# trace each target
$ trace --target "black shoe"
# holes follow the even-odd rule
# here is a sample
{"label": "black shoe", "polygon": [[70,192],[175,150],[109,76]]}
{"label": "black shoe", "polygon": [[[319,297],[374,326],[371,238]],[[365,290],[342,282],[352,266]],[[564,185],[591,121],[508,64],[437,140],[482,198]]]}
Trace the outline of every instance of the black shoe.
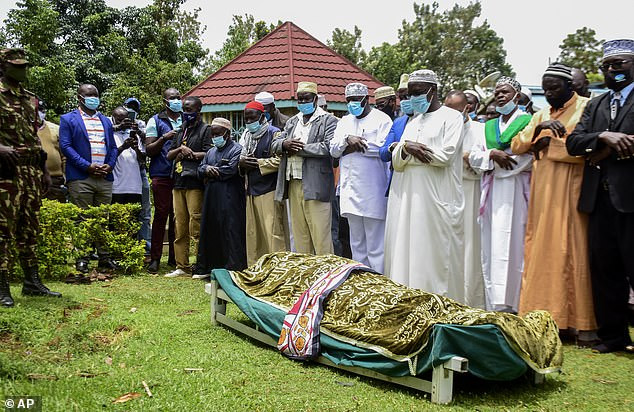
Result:
{"label": "black shoe", "polygon": [[609,345],[604,343],[600,343],[592,347],[592,352],[601,354],[621,351],[625,351],[626,345],[615,345],[613,344]]}
{"label": "black shoe", "polygon": [[118,264],[112,260],[108,258],[109,259],[104,259],[100,260],[97,267],[98,269],[107,270],[117,270],[120,268]]}
{"label": "black shoe", "polygon": [[13,307],[14,303],[13,299],[10,293],[10,289],[8,279],[8,274],[5,270],[0,273],[0,306],[7,307]]}
{"label": "black shoe", "polygon": [[159,260],[152,260],[147,267],[147,271],[150,273],[158,273],[159,270],[160,262]]}
{"label": "black shoe", "polygon": [[176,268],[177,264],[175,260],[168,260],[167,265],[172,268]]}
{"label": "black shoe", "polygon": [[76,262],[76,270],[82,273],[87,273],[89,270],[88,265],[88,261],[81,259]]}
{"label": "black shoe", "polygon": [[24,269],[23,265],[24,273],[24,279],[22,291],[22,295],[33,296],[38,296],[61,297],[61,293],[55,292],[52,291],[42,284],[38,274],[38,270],[36,266]]}

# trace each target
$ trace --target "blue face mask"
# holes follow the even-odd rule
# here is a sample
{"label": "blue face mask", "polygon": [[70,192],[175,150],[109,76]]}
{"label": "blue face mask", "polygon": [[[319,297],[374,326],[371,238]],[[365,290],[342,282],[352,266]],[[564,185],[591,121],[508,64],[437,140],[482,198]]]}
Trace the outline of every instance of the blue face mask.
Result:
{"label": "blue face mask", "polygon": [[512,99],[504,105],[502,106],[496,106],[495,110],[499,113],[503,115],[507,115],[511,113],[515,109],[517,105],[514,101],[515,97],[518,94],[514,95]]}
{"label": "blue face mask", "polygon": [[84,104],[88,109],[92,110],[96,110],[100,104],[100,98],[98,97],[94,97],[90,96],[88,97],[80,96],[84,99]]}
{"label": "blue face mask", "polygon": [[183,122],[193,122],[196,118],[198,114],[197,112],[184,112],[182,115]]}
{"label": "blue face mask", "polygon": [[351,101],[347,103],[347,108],[350,114],[354,116],[358,116],[362,114],[364,110],[364,106],[362,105],[362,101]]}
{"label": "blue face mask", "polygon": [[226,143],[226,139],[225,141],[224,136],[213,136],[212,138],[212,142],[216,148],[223,148]]}
{"label": "blue face mask", "polygon": [[477,116],[476,112],[474,111],[472,112],[471,113],[470,111],[469,116],[471,120],[475,120]]}
{"label": "blue face mask", "polygon": [[518,105],[518,109],[524,112],[527,112],[527,105]]}
{"label": "blue face mask", "polygon": [[246,123],[245,125],[248,131],[252,133],[255,133],[260,129],[261,125],[259,121],[260,120],[250,123]]}
{"label": "blue face mask", "polygon": [[401,109],[406,115],[410,115],[414,113],[414,109],[413,111],[411,100],[407,99],[405,100],[401,100],[400,105]]}
{"label": "blue face mask", "polygon": [[168,104],[169,109],[173,112],[179,113],[182,112],[182,101],[179,99],[173,99],[171,100],[166,100]]}
{"label": "blue face mask", "polygon": [[267,121],[270,121],[271,120],[271,116],[269,112],[265,112],[264,115]]}
{"label": "blue face mask", "polygon": [[423,114],[427,112],[431,103],[429,100],[427,95],[418,95],[420,96],[415,96],[410,98],[411,104],[414,112]]}
{"label": "blue face mask", "polygon": [[305,115],[309,115],[313,113],[316,109],[314,104],[314,100],[313,102],[307,103],[298,103],[297,107],[299,111]]}

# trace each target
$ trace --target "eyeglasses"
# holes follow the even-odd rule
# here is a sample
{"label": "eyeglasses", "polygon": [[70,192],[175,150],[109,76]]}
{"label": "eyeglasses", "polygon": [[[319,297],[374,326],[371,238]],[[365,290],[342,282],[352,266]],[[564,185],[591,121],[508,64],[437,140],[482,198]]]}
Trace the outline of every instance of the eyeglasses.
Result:
{"label": "eyeglasses", "polygon": [[604,63],[598,67],[604,72],[607,72],[610,68],[611,67],[615,70],[620,70],[628,63],[632,62],[633,61],[628,59],[624,59],[622,60],[618,60]]}

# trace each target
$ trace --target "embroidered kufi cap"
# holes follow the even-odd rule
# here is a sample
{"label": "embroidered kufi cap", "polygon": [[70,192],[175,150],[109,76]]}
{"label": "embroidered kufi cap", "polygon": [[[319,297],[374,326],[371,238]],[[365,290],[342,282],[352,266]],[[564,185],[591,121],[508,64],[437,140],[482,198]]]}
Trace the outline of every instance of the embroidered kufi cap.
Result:
{"label": "embroidered kufi cap", "polygon": [[298,83],[297,93],[307,92],[315,94],[317,94],[317,84],[313,82],[312,82],[303,81]]}
{"label": "embroidered kufi cap", "polygon": [[399,90],[402,89],[407,89],[407,86],[409,78],[409,74],[405,73],[400,76],[400,80],[398,88]]}
{"label": "embroidered kufi cap", "polygon": [[618,39],[604,42],[603,47],[603,59],[616,55],[634,55],[634,40],[630,39]]}
{"label": "embroidered kufi cap", "polygon": [[431,70],[425,69],[420,69],[422,70],[417,70],[413,72],[409,75],[408,83],[418,83],[423,82],[427,83],[438,84],[437,74]]}
{"label": "embroidered kufi cap", "polygon": [[232,127],[231,122],[224,118],[218,117],[213,119],[211,125],[214,126],[214,125],[222,127],[230,131],[231,131]]}
{"label": "embroidered kufi cap", "polygon": [[521,84],[516,80],[510,77],[506,76],[501,76],[496,83],[496,87],[502,85],[509,85],[518,93],[522,92],[521,91]]}
{"label": "embroidered kufi cap", "polygon": [[365,96],[368,95],[368,88],[365,84],[356,82],[347,85],[345,89],[345,97],[361,96]]}
{"label": "embroidered kufi cap", "polygon": [[384,87],[380,87],[375,90],[375,99],[380,99],[396,95],[394,90],[393,87],[389,86],[382,86]]}

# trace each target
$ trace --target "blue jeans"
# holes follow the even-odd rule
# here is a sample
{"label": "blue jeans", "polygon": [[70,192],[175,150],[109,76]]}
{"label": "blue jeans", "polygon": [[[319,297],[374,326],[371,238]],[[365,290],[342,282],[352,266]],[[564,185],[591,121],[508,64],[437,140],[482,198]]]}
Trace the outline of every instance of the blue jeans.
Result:
{"label": "blue jeans", "polygon": [[146,255],[150,255],[151,241],[151,228],[150,224],[151,216],[150,187],[146,171],[147,170],[143,169],[140,171],[142,180],[142,200],[141,204],[142,206],[139,218],[142,224],[139,233],[140,239],[145,240],[145,251]]}

